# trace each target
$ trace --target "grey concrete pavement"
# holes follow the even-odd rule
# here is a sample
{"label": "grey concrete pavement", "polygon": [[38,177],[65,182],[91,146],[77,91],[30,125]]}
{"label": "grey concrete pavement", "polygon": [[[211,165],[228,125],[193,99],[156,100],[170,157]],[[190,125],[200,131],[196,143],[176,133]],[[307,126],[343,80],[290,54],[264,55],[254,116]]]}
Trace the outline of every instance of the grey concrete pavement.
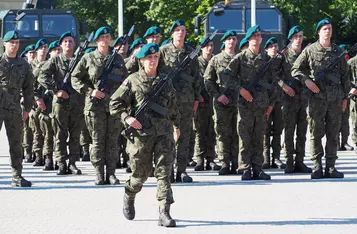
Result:
{"label": "grey concrete pavement", "polygon": [[[10,187],[11,173],[9,162],[7,141],[4,129],[0,134],[0,234],[17,233],[121,233],[125,234],[170,233],[210,234],[225,233],[290,233],[357,233],[357,156],[352,152],[340,152],[337,168],[345,173],[345,179],[326,179],[315,181],[310,181],[310,175],[299,174],[295,175],[285,175],[282,170],[266,170],[272,177],[272,181],[241,181],[239,176],[219,176],[214,172],[193,172],[191,168],[189,172],[193,177],[195,182],[191,184],[173,184],[175,202],[172,206],[172,215],[177,221],[178,228],[168,229],[157,226],[158,208],[155,179],[150,177],[136,201],[136,217],[134,221],[127,221],[122,214],[123,183],[130,176],[122,169],[116,171],[121,182],[120,186],[94,186],[94,170],[89,162],[79,162],[78,166],[84,171],[82,176],[58,176],[54,172],[45,172],[40,168],[25,163],[23,176],[33,182],[33,187],[28,189]],[[306,158],[307,164],[311,166],[311,161]]]}

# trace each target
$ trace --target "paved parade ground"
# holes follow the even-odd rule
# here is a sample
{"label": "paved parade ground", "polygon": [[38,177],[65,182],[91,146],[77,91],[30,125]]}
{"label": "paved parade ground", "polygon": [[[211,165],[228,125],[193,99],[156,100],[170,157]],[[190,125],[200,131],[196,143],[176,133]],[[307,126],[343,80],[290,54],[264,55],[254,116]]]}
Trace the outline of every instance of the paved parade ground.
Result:
{"label": "paved parade ground", "polygon": [[[169,229],[157,226],[158,212],[158,204],[156,200],[156,184],[153,178],[149,179],[136,200],[136,217],[134,221],[127,221],[122,214],[122,199],[124,191],[123,185],[129,175],[122,169],[116,171],[121,183],[119,186],[95,186],[93,182],[94,178],[94,170],[89,162],[77,162],[84,175],[76,176],[58,176],[54,172],[43,172],[41,168],[24,163],[23,176],[33,182],[33,187],[26,189],[10,187],[11,174],[7,141],[4,128],[0,135],[0,234],[17,233],[101,233],[141,234],[156,233],[184,233],[195,234],[240,233],[244,234],[253,233],[310,233],[357,233],[357,157],[354,152],[339,152],[340,158],[337,162],[337,168],[346,174],[344,179],[328,179],[311,181],[309,174],[285,175],[282,170],[266,170],[272,177],[272,181],[241,181],[239,176],[217,176],[217,172],[194,172],[189,168],[189,174],[193,176],[195,182],[191,184],[174,184],[173,189],[175,201],[172,207],[172,215],[177,221],[177,228]],[[307,158],[307,163],[311,168],[312,162]]]}

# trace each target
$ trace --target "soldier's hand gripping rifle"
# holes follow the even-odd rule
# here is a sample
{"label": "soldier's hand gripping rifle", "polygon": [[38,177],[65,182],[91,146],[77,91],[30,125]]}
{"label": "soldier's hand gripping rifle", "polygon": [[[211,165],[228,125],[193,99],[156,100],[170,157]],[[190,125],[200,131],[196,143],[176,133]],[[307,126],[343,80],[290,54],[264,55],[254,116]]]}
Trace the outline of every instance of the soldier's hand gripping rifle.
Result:
{"label": "soldier's hand gripping rifle", "polygon": [[[155,103],[155,100],[168,85],[171,80],[178,76],[181,72],[185,70],[188,65],[196,58],[202,48],[204,47],[213,39],[217,32],[217,30],[212,33],[210,37],[205,40],[199,45],[188,55],[184,59],[179,65],[172,70],[162,79],[158,82],[140,106],[136,110],[134,116],[139,122],[143,122],[147,119],[146,112],[150,109],[156,111],[159,109],[163,109],[162,107]],[[133,141],[133,133],[134,129],[129,125],[122,133],[128,140]],[[142,125],[145,126],[145,124]]]}
{"label": "soldier's hand gripping rifle", "polygon": [[[79,62],[84,53],[88,46],[90,42],[92,42],[94,36],[94,32],[92,32],[85,42],[84,41],[83,45],[78,47],[74,55],[75,55],[74,59],[70,62],[68,71],[66,73],[64,79],[61,84],[61,85],[58,89],[58,90],[62,90],[66,92],[69,95],[75,92],[71,85],[71,75],[75,68]],[[61,98],[57,98],[56,104],[57,103],[62,103],[68,101],[68,99]]]}
{"label": "soldier's hand gripping rifle", "polygon": [[[107,87],[106,83],[110,76],[110,72],[111,72],[114,60],[117,55],[117,53],[121,48],[123,46],[127,43],[134,30],[134,25],[133,25],[127,34],[123,36],[123,37],[119,42],[119,46],[115,49],[113,49],[106,63],[103,71],[98,79],[97,85],[96,89],[109,95],[111,91],[110,88]],[[99,103],[100,99],[99,99],[95,97],[91,97],[90,101],[93,103]],[[119,77],[119,81],[123,81],[123,77]],[[116,77],[115,80],[117,80]]]}

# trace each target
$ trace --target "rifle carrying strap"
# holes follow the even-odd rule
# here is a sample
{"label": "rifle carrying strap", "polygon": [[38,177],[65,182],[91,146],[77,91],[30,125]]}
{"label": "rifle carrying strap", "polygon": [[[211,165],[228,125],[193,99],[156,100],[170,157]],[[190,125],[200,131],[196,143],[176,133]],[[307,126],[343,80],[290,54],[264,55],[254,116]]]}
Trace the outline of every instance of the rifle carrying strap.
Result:
{"label": "rifle carrying strap", "polygon": [[167,117],[168,115],[168,109],[161,106],[156,103],[152,102],[150,102],[148,106],[149,108],[163,116]]}
{"label": "rifle carrying strap", "polygon": [[268,82],[261,80],[259,80],[258,83],[260,86],[268,90],[271,90],[273,87],[273,85],[268,83]]}

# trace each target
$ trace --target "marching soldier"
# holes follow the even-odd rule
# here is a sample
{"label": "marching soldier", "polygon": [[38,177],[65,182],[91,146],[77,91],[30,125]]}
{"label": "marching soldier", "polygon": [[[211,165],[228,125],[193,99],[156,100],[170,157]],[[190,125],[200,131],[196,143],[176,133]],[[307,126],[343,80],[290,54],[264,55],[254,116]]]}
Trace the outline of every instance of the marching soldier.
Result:
{"label": "marching soldier", "polygon": [[[194,113],[197,110],[200,97],[200,85],[198,63],[196,59],[187,66],[185,70],[180,73],[179,76],[174,79],[173,84],[176,89],[177,101],[177,107],[181,117],[180,128],[181,132],[181,136],[178,140],[176,149],[177,159],[177,165],[176,182],[192,182],[192,178],[187,174],[186,169],[188,160],[190,136],[192,127],[192,118]],[[172,42],[160,47],[160,58],[159,69],[164,72],[169,73],[170,70],[175,68],[192,50],[185,42],[186,32],[185,22],[182,20],[178,20],[174,22],[169,31],[173,38]]]}
{"label": "marching soldier", "polygon": [[[0,129],[1,129],[3,122],[8,136],[10,156],[10,165],[12,168],[12,186],[17,187],[31,187],[32,183],[22,177],[22,166],[23,150],[21,146],[22,129],[23,123],[28,117],[33,103],[33,75],[30,65],[22,58],[17,55],[19,47],[19,35],[14,31],[8,31],[3,38],[3,45],[5,48],[5,52],[1,55],[0,62],[0,81],[1,79],[0,88]],[[23,96],[23,110],[21,109],[20,102],[20,95],[21,91]]]}
{"label": "marching soldier", "polygon": [[[332,25],[330,19],[323,19],[317,24],[316,33],[319,37],[318,41],[312,44],[302,52],[295,62],[292,68],[292,76],[298,78],[311,92],[311,96],[309,99],[309,120],[311,139],[311,150],[312,160],[314,164],[314,170],[311,175],[311,179],[332,178],[343,178],[344,174],[340,172],[335,168],[335,163],[337,158],[337,138],[341,123],[342,112],[346,111],[347,103],[347,97],[351,87],[349,77],[347,62],[345,58],[340,58],[337,65],[333,69],[328,71],[328,75],[324,75],[324,70],[329,63],[342,53],[342,49],[331,42],[332,30]],[[322,159],[324,155],[324,151],[321,140],[326,135],[327,140],[325,150],[326,163],[325,172],[323,174]]]}
{"label": "marching soldier", "polygon": [[[125,62],[127,60],[128,54],[128,42],[126,42],[125,45],[122,45],[119,51],[118,50],[118,54],[124,59]],[[114,42],[113,45],[112,45],[114,49],[115,49],[120,46],[119,43],[122,40],[123,36],[120,36],[122,37],[118,37]]]}
{"label": "marching soldier", "polygon": [[[352,141],[353,141],[355,145],[354,149],[356,154],[357,154],[357,103],[354,99],[352,103],[351,101],[351,115],[353,131],[352,134]],[[354,58],[349,59],[348,63],[349,67],[350,75],[350,79],[354,82],[354,86],[350,92],[351,93],[356,96],[357,96],[357,89],[355,88],[357,83],[357,56],[352,57]]]}
{"label": "marching soldier", "polygon": [[[56,56],[47,61],[42,67],[37,81],[46,89],[53,93],[52,111],[51,115],[53,119],[53,128],[55,136],[55,141],[54,152],[56,161],[59,167],[57,175],[62,175],[71,174],[78,175],[82,173],[80,169],[78,169],[75,163],[80,154],[80,145],[79,141],[83,120],[83,98],[79,93],[66,91],[63,83],[65,76],[68,71],[70,62],[73,57],[75,45],[73,33],[69,31],[62,34],[59,40],[59,43],[62,49],[62,53],[58,56]],[[67,139],[69,139],[69,154],[67,151]],[[70,163],[65,162],[68,158]]]}
{"label": "marching soldier", "polygon": [[[125,126],[129,126],[134,129],[133,138],[132,142],[128,141],[128,148],[131,159],[132,174],[126,183],[125,188],[123,212],[125,217],[129,220],[135,219],[135,210],[134,203],[136,194],[141,191],[143,184],[151,173],[153,159],[156,166],[154,175],[157,179],[157,198],[159,202],[159,218],[158,225],[168,227],[176,227],[176,221],[170,217],[170,207],[174,200],[170,182],[170,178],[174,157],[174,133],[177,139],[180,134],[179,125],[180,117],[176,109],[176,95],[171,83],[162,91],[156,100],[156,104],[161,106],[158,110],[154,108],[148,114],[151,124],[147,126],[139,119],[135,118],[129,114],[135,112],[129,110],[140,106],[153,88],[165,75],[157,70],[160,54],[158,45],[154,43],[148,43],[137,53],[136,57],[140,60],[141,66],[140,71],[132,74],[124,81],[120,87],[111,98],[110,107],[111,114],[121,119]],[[162,108],[169,110],[167,116],[160,112]],[[172,124],[176,130],[173,132]]]}
{"label": "marching soldier", "polygon": [[240,42],[239,46],[239,50],[242,51],[248,48],[249,47],[249,43],[247,39],[244,37]]}
{"label": "marching soldier", "polygon": [[[229,74],[231,81],[228,86],[240,95],[238,105],[238,127],[237,125],[239,140],[239,159],[240,163],[239,167],[243,171],[242,180],[270,180],[270,176],[265,173],[262,169],[263,159],[263,142],[266,125],[266,122],[270,115],[276,100],[275,83],[275,77],[270,68],[266,69],[267,63],[270,59],[266,53],[261,53],[260,48],[262,38],[259,24],[247,30],[246,38],[249,42],[249,48],[236,55],[226,68],[226,72]],[[260,74],[259,79],[260,86],[254,88],[258,91],[252,94],[245,87],[255,79],[257,74]]]}
{"label": "marching soldier", "polygon": [[[307,112],[308,100],[306,90],[298,80],[287,74],[283,83],[281,83],[281,87],[286,93],[283,97],[283,105],[284,131],[284,137],[286,160],[286,167],[284,171],[286,173],[310,173],[313,171],[304,164],[306,138],[308,122],[307,121]],[[285,54],[286,62],[287,60],[289,71],[302,51],[303,35],[303,29],[298,25],[291,28],[288,35],[288,38],[291,42],[291,46]],[[295,131],[296,129],[296,141],[294,144]]]}
{"label": "marching soldier", "polygon": [[[75,90],[86,97],[84,110],[85,122],[92,139],[92,145],[90,154],[91,158],[91,162],[95,169],[96,175],[95,185],[109,184],[114,185],[119,184],[119,182],[115,175],[116,164],[118,159],[117,142],[121,128],[120,119],[109,114],[109,98],[115,91],[126,77],[127,73],[122,57],[118,54],[112,54],[109,45],[111,38],[111,29],[105,26],[98,29],[95,34],[94,39],[97,44],[97,49],[93,52],[84,55],[73,72],[72,77],[72,85]],[[108,78],[101,77],[110,56],[114,56],[112,65],[109,73]],[[106,82],[106,91],[98,87],[100,82]],[[106,171],[106,175],[104,178],[104,168]]]}
{"label": "marching soldier", "polygon": [[226,92],[228,89],[228,76],[224,74],[226,68],[235,55],[235,50],[237,43],[236,31],[228,30],[221,39],[225,46],[224,51],[213,57],[210,61],[207,67],[204,75],[205,81],[205,86],[209,94],[213,99],[213,104],[215,128],[218,151],[218,157],[222,165],[222,166],[218,173],[220,175],[236,174],[238,167],[238,154],[237,149],[238,145],[237,126],[237,117],[238,111],[236,102],[237,98],[236,94],[233,92]]}
{"label": "marching soldier", "polygon": [[147,42],[148,44],[151,43],[155,43],[159,45],[160,45],[161,39],[162,37],[160,32],[161,32],[160,28],[156,26],[153,26],[149,28],[144,35],[143,39],[144,38]]}
{"label": "marching soldier", "polygon": [[20,54],[20,57],[24,58],[29,62],[30,62],[36,58],[36,53],[35,46],[37,45],[33,44],[30,44],[32,45],[27,46],[24,51]]}
{"label": "marching soldier", "polygon": [[62,49],[59,43],[59,40],[56,40],[51,43],[50,44],[48,50],[48,54],[49,52],[50,58],[51,58],[57,55],[57,56],[61,54],[62,53]]}
{"label": "marching soldier", "polygon": [[134,40],[128,51],[128,56],[129,56],[126,62],[126,67],[128,71],[129,74],[131,74],[138,71],[139,69],[139,65],[136,55],[141,48],[146,44],[146,41],[142,38],[136,38],[138,39]]}

